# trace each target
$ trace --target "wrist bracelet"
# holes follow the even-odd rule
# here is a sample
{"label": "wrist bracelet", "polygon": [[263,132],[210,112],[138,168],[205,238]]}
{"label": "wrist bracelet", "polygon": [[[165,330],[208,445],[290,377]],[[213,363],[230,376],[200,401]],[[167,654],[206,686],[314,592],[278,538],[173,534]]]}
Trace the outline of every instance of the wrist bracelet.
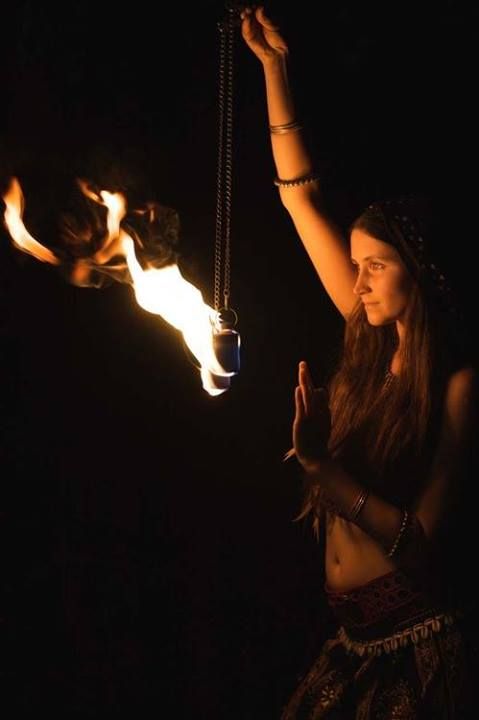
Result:
{"label": "wrist bracelet", "polygon": [[269,125],[269,129],[270,133],[275,134],[284,134],[302,129],[301,123],[297,121],[293,121],[283,124],[273,125]]}
{"label": "wrist bracelet", "polygon": [[369,495],[369,491],[366,489],[362,489],[359,493],[348,514],[348,519],[353,522],[359,515]]}

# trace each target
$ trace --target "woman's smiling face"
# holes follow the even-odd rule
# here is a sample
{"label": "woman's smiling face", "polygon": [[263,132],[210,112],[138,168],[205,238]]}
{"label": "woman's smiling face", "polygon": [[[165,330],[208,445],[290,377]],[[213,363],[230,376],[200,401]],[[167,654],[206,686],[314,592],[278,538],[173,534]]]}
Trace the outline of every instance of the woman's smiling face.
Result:
{"label": "woman's smiling face", "polygon": [[404,320],[413,285],[413,281],[396,249],[391,245],[375,238],[360,229],[354,228],[351,234],[351,254],[352,262],[357,270],[357,278],[354,288],[354,293],[358,295],[364,306],[368,321],[371,325],[378,326]]}

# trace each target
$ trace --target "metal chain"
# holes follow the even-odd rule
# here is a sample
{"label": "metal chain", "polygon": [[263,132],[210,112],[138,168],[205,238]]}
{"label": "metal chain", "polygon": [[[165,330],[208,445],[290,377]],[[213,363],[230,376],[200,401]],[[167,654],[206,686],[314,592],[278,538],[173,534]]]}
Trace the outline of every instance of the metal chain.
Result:
{"label": "metal chain", "polygon": [[220,35],[220,39],[218,104],[219,122],[217,170],[216,224],[215,239],[214,274],[214,308],[217,313],[220,307],[221,277],[221,267],[223,216],[222,191],[223,157],[223,137],[224,115],[224,100],[225,90],[224,86],[225,44],[225,30],[223,25],[218,24],[218,28]]}
{"label": "metal chain", "polygon": [[222,271],[222,253],[224,244],[223,291],[223,307],[229,310],[231,263],[231,210],[232,188],[232,156],[233,134],[233,70],[234,48],[234,10],[230,5],[226,20],[218,25],[220,36],[219,87],[218,95],[219,119],[217,173],[217,195],[215,245],[214,278],[214,307],[217,313],[220,309],[220,303]]}

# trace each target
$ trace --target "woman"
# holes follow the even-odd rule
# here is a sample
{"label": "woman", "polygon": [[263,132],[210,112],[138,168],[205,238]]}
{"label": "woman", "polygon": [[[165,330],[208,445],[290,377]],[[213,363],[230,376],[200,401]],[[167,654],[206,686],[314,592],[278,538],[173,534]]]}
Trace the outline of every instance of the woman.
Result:
{"label": "woman", "polygon": [[263,64],[273,155],[277,171],[276,185],[323,285],[346,322],[343,359],[327,393],[314,388],[306,363],[299,364],[292,449],[305,474],[307,492],[301,517],[312,516],[315,529],[325,531],[326,595],[340,626],[336,637],[326,642],[319,657],[284,709],[283,718],[465,718],[468,711],[468,662],[461,619],[461,587],[467,587],[467,562],[460,563],[458,532],[469,527],[459,510],[470,460],[476,398],[476,374],[464,355],[449,291],[443,276],[431,261],[421,223],[423,215],[412,200],[376,202],[369,206],[353,225],[349,246],[324,211],[319,182],[304,144],[288,84],[286,43],[261,7],[242,12],[242,38]]}

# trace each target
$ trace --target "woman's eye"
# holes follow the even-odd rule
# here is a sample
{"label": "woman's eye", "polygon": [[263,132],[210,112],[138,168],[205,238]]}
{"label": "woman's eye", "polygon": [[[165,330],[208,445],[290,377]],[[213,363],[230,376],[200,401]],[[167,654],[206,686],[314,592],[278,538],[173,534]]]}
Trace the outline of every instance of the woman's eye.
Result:
{"label": "woman's eye", "polygon": [[370,265],[371,269],[374,270],[380,270],[384,269],[385,265],[381,263],[376,262],[372,262]]}

